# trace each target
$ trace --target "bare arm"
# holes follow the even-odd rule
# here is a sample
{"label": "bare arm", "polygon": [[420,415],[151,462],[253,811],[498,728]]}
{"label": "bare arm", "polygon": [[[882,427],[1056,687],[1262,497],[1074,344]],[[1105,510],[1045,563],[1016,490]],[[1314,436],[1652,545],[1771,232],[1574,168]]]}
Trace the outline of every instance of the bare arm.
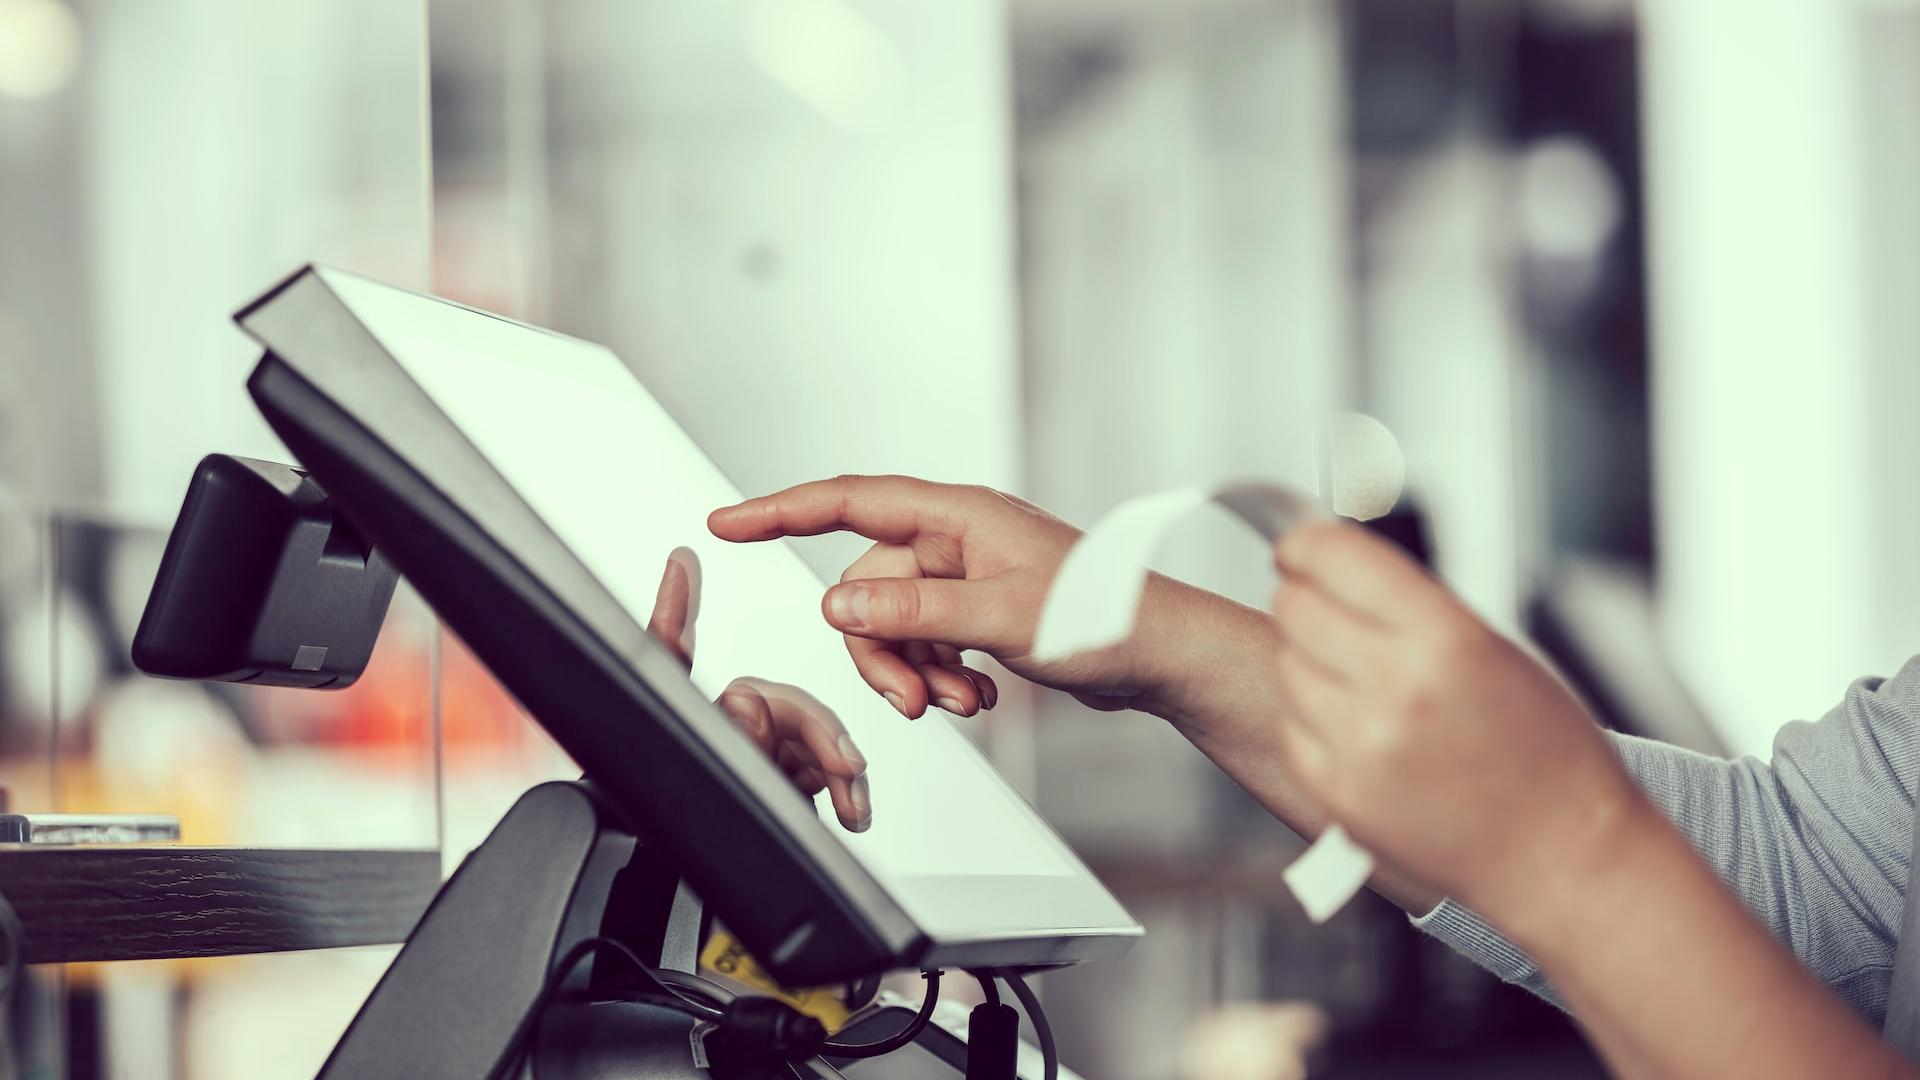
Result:
{"label": "bare arm", "polygon": [[[1166,678],[1160,690],[1139,707],[1168,721],[1267,810],[1303,837],[1315,837],[1331,820],[1317,799],[1291,777],[1276,716],[1280,706],[1270,670],[1281,643],[1270,614],[1178,582],[1156,577],[1148,590],[1141,625],[1169,642],[1162,650],[1204,643],[1205,657],[1182,662],[1186,670],[1206,670],[1204,679]],[[1380,865],[1368,884],[1407,913],[1417,916],[1435,910],[1444,895],[1392,867]]]}
{"label": "bare arm", "polygon": [[[1637,784],[1751,912],[1823,983],[1871,1023],[1884,1015],[1909,876],[1914,823],[1912,793],[1920,782],[1920,656],[1889,679],[1861,679],[1818,721],[1788,723],[1777,735],[1770,760],[1723,760],[1631,736],[1611,735],[1615,751]],[[1536,961],[1464,906],[1449,902],[1416,919],[1420,926],[1508,980],[1560,1002]]]}
{"label": "bare arm", "polygon": [[1378,886],[1411,910],[1425,911],[1439,895],[1457,896],[1514,935],[1568,998],[1612,1066],[1630,1076],[1908,1075],[1894,1053],[1792,960],[1643,798],[1588,715],[1552,675],[1491,631],[1399,552],[1361,530],[1336,525],[1295,531],[1279,547],[1282,586],[1271,618],[1165,581],[1153,585],[1138,633],[1123,646],[1056,664],[1035,664],[1028,650],[1047,585],[1078,532],[1038,509],[994,492],[898,478],[845,478],[806,485],[715,512],[709,525],[719,537],[742,542],[846,529],[868,536],[877,544],[823,600],[823,615],[846,634],[851,658],[870,684],[911,718],[938,697],[943,665],[929,662],[928,646],[988,651],[1017,673],[1105,708],[1137,708],[1166,717],[1282,819],[1309,834],[1333,817],[1384,858]]}
{"label": "bare arm", "polygon": [[1277,544],[1276,558],[1285,580],[1273,599],[1282,645],[1274,671],[1286,708],[1278,724],[1295,775],[1343,825],[1408,875],[1469,904],[1531,951],[1617,1072],[1654,1077],[1854,1075],[1880,1077],[1913,1075],[1895,1052],[1803,969],[1730,892],[1634,784],[1590,716],[1555,676],[1487,627],[1389,544],[1352,527],[1332,525],[1295,530]]}

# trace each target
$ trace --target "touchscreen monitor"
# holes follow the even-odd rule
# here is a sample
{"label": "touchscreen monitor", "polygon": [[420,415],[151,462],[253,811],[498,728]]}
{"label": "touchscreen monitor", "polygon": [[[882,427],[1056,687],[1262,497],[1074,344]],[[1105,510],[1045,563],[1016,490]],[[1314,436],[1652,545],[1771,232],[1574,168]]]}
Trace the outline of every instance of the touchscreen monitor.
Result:
{"label": "touchscreen monitor", "polygon": [[[727,544],[708,533],[706,515],[742,495],[613,353],[603,347],[330,269],[308,269],[241,314],[240,322],[271,351],[255,378],[254,396],[297,454],[594,779],[635,804],[643,836],[669,830],[695,884],[762,905],[782,905],[779,859],[743,868],[732,836],[714,834],[720,820],[678,815],[664,788],[686,792],[683,810],[748,802],[730,825],[796,860],[851,919],[872,921],[891,963],[1047,963],[1117,952],[1139,931],[1125,911],[952,722],[936,711],[909,722],[864,684],[819,608],[825,584],[787,543]],[[509,655],[515,638],[478,606],[450,594],[463,588],[425,540],[435,516],[458,519],[442,547],[488,546],[555,603],[553,608],[606,650],[612,678],[632,677],[639,699],[622,714],[594,713],[559,687],[533,687],[544,669]],[[823,792],[808,813],[787,813],[799,801],[780,773],[708,702],[741,675],[798,687],[833,711],[866,761],[871,818],[858,832],[837,819]],[[644,637],[669,556],[697,563],[698,597],[690,672]],[[793,938],[824,931],[831,915],[783,928],[772,949],[832,964]],[[396,498],[401,474],[419,490]],[[730,924],[747,914],[717,907]]]}

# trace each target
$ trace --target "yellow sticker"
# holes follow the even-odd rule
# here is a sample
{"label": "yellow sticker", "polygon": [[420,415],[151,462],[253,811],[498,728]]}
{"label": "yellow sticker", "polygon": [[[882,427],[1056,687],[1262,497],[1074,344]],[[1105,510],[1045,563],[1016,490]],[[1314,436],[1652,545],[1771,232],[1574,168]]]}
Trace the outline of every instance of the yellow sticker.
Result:
{"label": "yellow sticker", "polygon": [[783,987],[764,971],[739,943],[723,930],[714,928],[700,956],[701,965],[719,975],[767,994],[818,1020],[830,1032],[837,1032],[850,1017],[849,1009],[833,987],[792,990]]}

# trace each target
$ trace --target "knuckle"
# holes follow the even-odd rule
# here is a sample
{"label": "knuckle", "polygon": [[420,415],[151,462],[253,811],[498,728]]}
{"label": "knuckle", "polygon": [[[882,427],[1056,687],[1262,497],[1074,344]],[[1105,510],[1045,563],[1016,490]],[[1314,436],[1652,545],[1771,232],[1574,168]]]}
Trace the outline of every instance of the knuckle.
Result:
{"label": "knuckle", "polygon": [[1403,708],[1390,710],[1358,726],[1357,737],[1362,750],[1363,760],[1376,771],[1390,774],[1398,772],[1413,751],[1415,741],[1413,733],[1418,722],[1415,717],[1419,707],[1415,705],[1411,709]]}
{"label": "knuckle", "polygon": [[882,543],[874,543],[844,569],[839,578],[840,584],[865,578],[886,576],[886,571],[894,563],[889,557],[889,545]]}
{"label": "knuckle", "polygon": [[1422,682],[1416,679],[1408,679],[1400,682],[1385,696],[1384,707],[1371,721],[1381,726],[1401,730],[1418,723],[1432,712],[1433,696],[1431,690]]}
{"label": "knuckle", "polygon": [[882,624],[901,630],[912,630],[920,625],[922,617],[922,604],[920,591],[910,585],[896,585],[882,589],[876,589],[872,602]]}
{"label": "knuckle", "polygon": [[1449,620],[1423,629],[1411,638],[1402,655],[1402,672],[1409,683],[1423,692],[1443,686],[1456,677],[1462,665],[1468,662],[1474,649],[1472,627],[1460,627]]}
{"label": "knuckle", "polygon": [[1331,802],[1335,793],[1333,789],[1339,784],[1342,776],[1341,770],[1335,769],[1325,752],[1305,741],[1302,736],[1288,739],[1287,752],[1290,767],[1298,778],[1306,783],[1325,802]]}
{"label": "knuckle", "polygon": [[1410,693],[1424,693],[1426,688],[1438,685],[1447,677],[1450,661],[1447,647],[1435,641],[1424,640],[1417,643],[1403,655],[1402,672]]}
{"label": "knuckle", "polygon": [[1446,620],[1435,628],[1427,649],[1442,674],[1455,671],[1463,665],[1470,664],[1481,649],[1485,638],[1483,628],[1470,619],[1456,618]]}
{"label": "knuckle", "polygon": [[749,684],[736,680],[723,691],[718,700],[723,710],[747,733],[757,739],[763,738],[770,727],[771,721],[769,707],[764,698]]}
{"label": "knuckle", "polygon": [[1300,589],[1290,589],[1283,586],[1277,589],[1273,601],[1273,612],[1276,619],[1284,630],[1298,628],[1303,614],[1302,608],[1305,598]]}
{"label": "knuckle", "polygon": [[1275,544],[1276,561],[1289,564],[1303,565],[1309,562],[1313,543],[1312,525],[1302,525],[1284,533]]}
{"label": "knuckle", "polygon": [[1409,719],[1411,704],[1404,700],[1395,703],[1392,707],[1370,715],[1357,725],[1357,733],[1361,743],[1371,756],[1393,749],[1402,739],[1402,732]]}
{"label": "knuckle", "polygon": [[1271,596],[1270,607],[1274,616],[1284,622],[1288,616],[1295,602],[1295,594],[1297,590],[1288,588],[1284,582],[1275,588]]}
{"label": "knuckle", "polygon": [[1283,686],[1293,687],[1299,685],[1303,670],[1303,663],[1292,648],[1284,647],[1279,650],[1275,669],[1277,677]]}
{"label": "knuckle", "polygon": [[1369,543],[1369,534],[1359,526],[1343,520],[1321,522],[1317,527],[1320,531],[1319,545],[1323,557],[1349,558],[1362,552]]}
{"label": "knuckle", "polygon": [[1307,523],[1288,532],[1280,542],[1280,549],[1288,561],[1304,565],[1310,565],[1324,559],[1341,545],[1343,528],[1339,522],[1322,520]]}

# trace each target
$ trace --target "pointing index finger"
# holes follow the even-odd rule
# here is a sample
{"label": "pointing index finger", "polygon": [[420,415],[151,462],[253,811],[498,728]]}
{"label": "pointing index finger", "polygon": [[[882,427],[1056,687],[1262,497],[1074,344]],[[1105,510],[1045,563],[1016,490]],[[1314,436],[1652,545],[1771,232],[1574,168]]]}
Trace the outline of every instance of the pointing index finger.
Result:
{"label": "pointing index finger", "polygon": [[748,542],[849,530],[881,542],[902,543],[910,541],[939,510],[930,482],[899,476],[844,476],[806,483],[714,511],[708,518],[709,529],[719,538],[736,542]]}

